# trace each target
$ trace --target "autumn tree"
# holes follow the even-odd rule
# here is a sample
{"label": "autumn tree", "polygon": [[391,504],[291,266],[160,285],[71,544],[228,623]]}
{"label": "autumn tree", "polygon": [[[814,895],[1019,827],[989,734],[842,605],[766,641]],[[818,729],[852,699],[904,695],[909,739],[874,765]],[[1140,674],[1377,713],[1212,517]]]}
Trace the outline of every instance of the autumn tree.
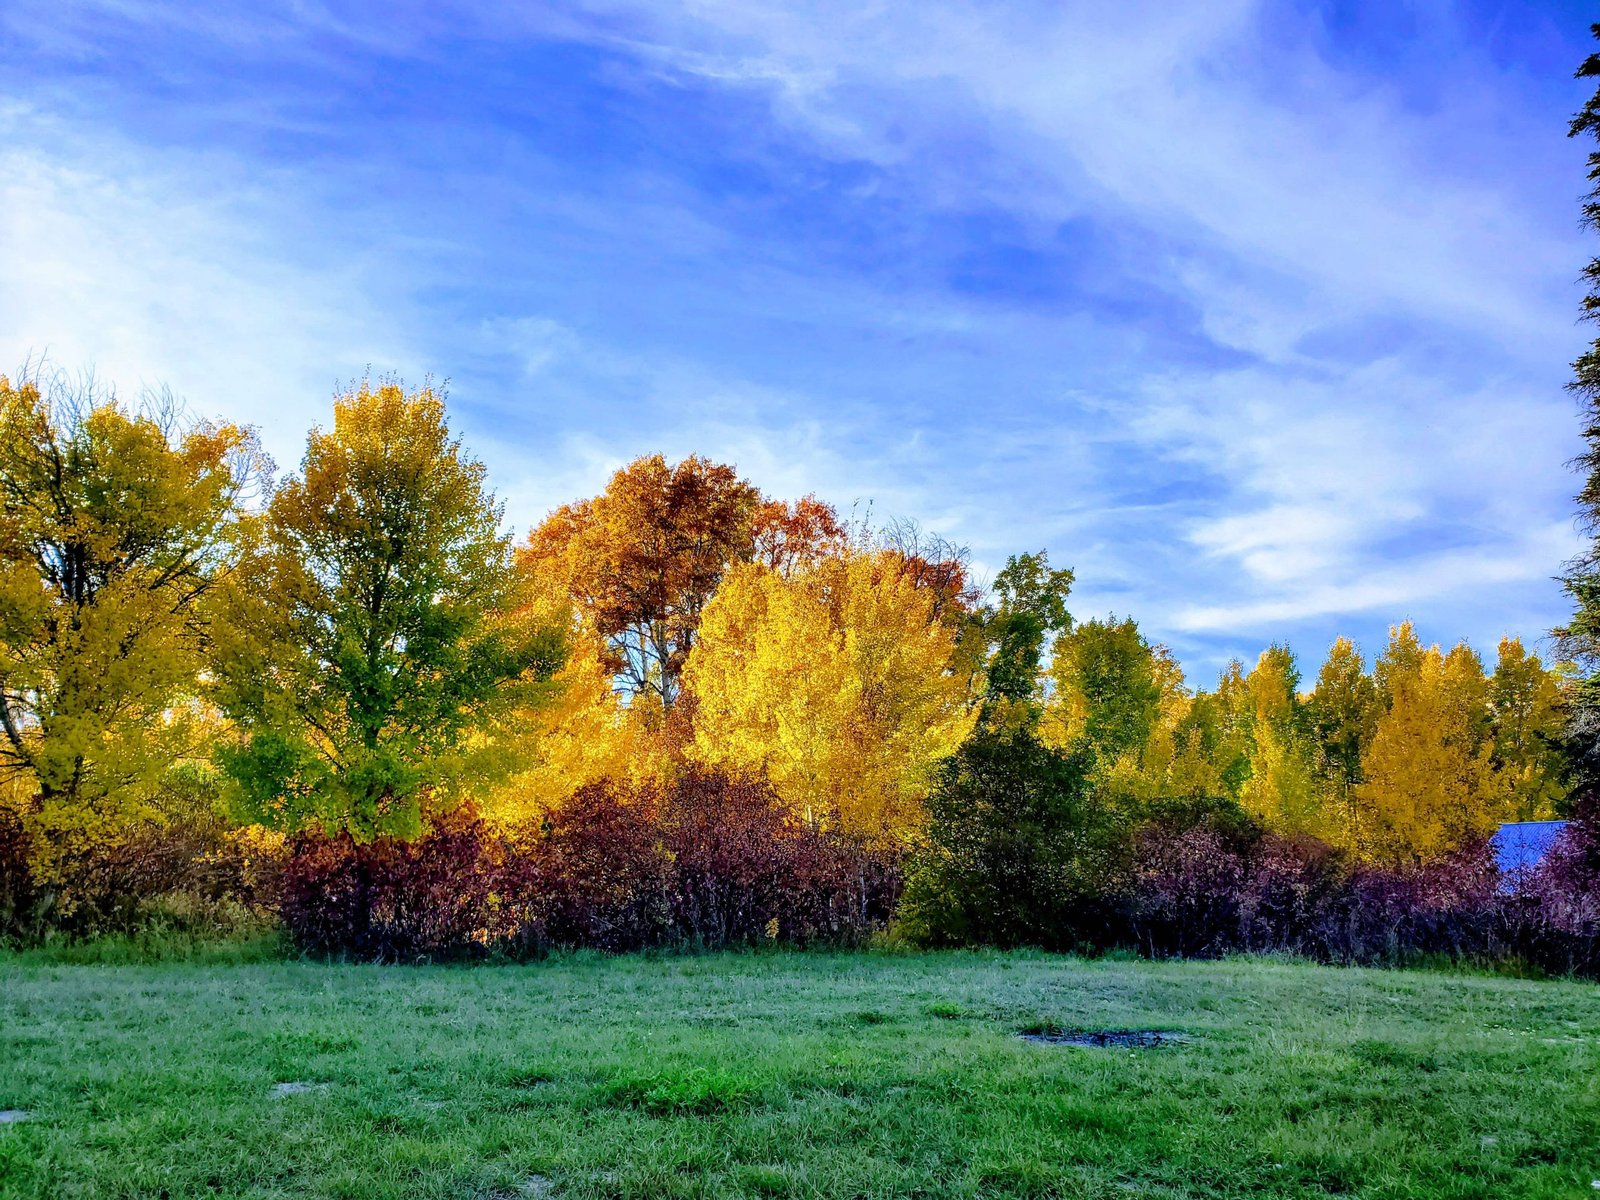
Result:
{"label": "autumn tree", "polygon": [[1537,654],[1525,650],[1519,638],[1506,637],[1498,645],[1497,662],[1488,687],[1493,729],[1493,757],[1507,795],[1510,819],[1521,821],[1551,819],[1569,791],[1568,765],[1562,742],[1567,718],[1567,700],[1557,675],[1544,667]]}
{"label": "autumn tree", "polygon": [[863,530],[857,540],[862,543],[860,550],[886,552],[900,574],[932,599],[934,617],[953,626],[965,625],[974,614],[981,593],[972,580],[969,549],[941,535],[927,530],[914,520],[899,518],[875,530]]}
{"label": "autumn tree", "polygon": [[514,768],[477,804],[481,814],[501,828],[526,827],[546,819],[582,788],[605,783],[641,786],[666,781],[668,764],[660,738],[639,707],[627,705],[615,686],[605,642],[575,617],[564,592],[539,590],[537,579],[529,581],[526,620],[567,631],[568,649],[564,663],[551,680],[551,694],[533,696],[533,702],[520,705],[506,719],[505,743]]}
{"label": "autumn tree", "polygon": [[966,679],[951,669],[957,632],[938,618],[936,590],[919,585],[894,554],[851,552],[788,578],[756,563],[732,570],[704,614],[700,637],[683,675],[696,707],[694,754],[708,764],[765,774],[794,810],[872,838],[895,838],[921,822],[921,806],[935,765],[962,743],[977,717]]}
{"label": "autumn tree", "polygon": [[1478,656],[1463,644],[1445,654],[1436,646],[1421,651],[1408,624],[1392,631],[1389,646],[1379,664],[1380,686],[1389,699],[1361,765],[1363,779],[1356,789],[1359,816],[1358,847],[1365,856],[1394,864],[1435,859],[1470,838],[1487,836],[1506,813],[1502,781],[1495,768],[1489,726],[1489,688]]}
{"label": "autumn tree", "polygon": [[[762,507],[761,494],[730,467],[693,455],[670,467],[660,454],[638,459],[614,474],[602,495],[557,509],[533,533],[518,558],[523,570],[555,579],[566,588],[585,624],[606,643],[608,666],[632,697],[648,697],[665,710],[678,698],[680,677],[693,645],[703,611],[729,567],[750,560],[755,551],[755,520]],[[775,514],[768,513],[772,554],[786,565],[807,555],[795,544],[806,522],[796,521],[796,539],[776,530]]]}
{"label": "autumn tree", "polygon": [[1336,842],[1347,847],[1352,846],[1360,823],[1356,809],[1356,788],[1362,782],[1361,763],[1375,733],[1382,706],[1377,686],[1368,672],[1361,652],[1349,638],[1336,638],[1320,671],[1308,705],[1314,744],[1314,765]]}
{"label": "autumn tree", "polygon": [[222,754],[244,812],[264,823],[293,830],[310,825],[348,831],[358,839],[419,834],[429,817],[483,785],[496,721],[561,665],[560,633],[528,617],[511,565],[511,546],[481,464],[467,457],[448,429],[443,397],[431,387],[408,393],[397,381],[363,382],[335,400],[333,428],[312,430],[300,472],[275,492],[238,586],[227,589],[218,660],[218,699],[240,726],[243,741]]}
{"label": "autumn tree", "polygon": [[751,529],[751,558],[786,577],[818,564],[825,557],[841,555],[849,546],[850,534],[834,507],[809,494],[797,501],[763,500],[754,511]]}
{"label": "autumn tree", "polygon": [[41,856],[35,868],[43,879],[58,879],[70,858],[92,847],[113,844],[139,822],[160,819],[156,786],[174,762],[193,751],[193,698],[206,647],[205,599],[230,563],[240,500],[269,467],[251,431],[235,425],[188,421],[169,400],[130,409],[92,386],[28,377],[15,384],[0,376],[0,772],[31,794],[25,814]]}
{"label": "autumn tree", "polygon": [[[1600,777],[1600,342],[1598,338],[1573,364],[1574,376],[1568,386],[1580,401],[1585,449],[1575,462],[1585,477],[1577,498],[1579,526],[1590,539],[1586,549],[1565,565],[1561,581],[1573,605],[1572,617],[1556,633],[1561,654],[1577,666],[1572,686],[1569,725],[1570,751],[1582,785],[1591,791]],[[1588,178],[1592,188],[1583,198],[1582,224],[1591,230],[1600,229],[1600,149],[1592,149],[1588,156]],[[1599,87],[1569,123],[1568,135],[1600,138],[1600,91]],[[1600,320],[1600,257],[1595,257],[1582,270],[1589,290],[1580,304],[1584,320]],[[1600,79],[1600,53],[1590,53],[1575,73],[1579,79]],[[1590,28],[1600,38],[1600,24]]]}
{"label": "autumn tree", "polygon": [[1268,827],[1285,832],[1328,834],[1315,785],[1309,740],[1306,734],[1303,705],[1298,694],[1300,675],[1293,653],[1285,646],[1274,645],[1263,652],[1244,682],[1250,704],[1249,717],[1251,740],[1249,752],[1250,772],[1238,795],[1244,809]]}
{"label": "autumn tree", "polygon": [[1202,691],[1191,695],[1180,691],[1171,695],[1167,703],[1166,739],[1169,749],[1152,767],[1160,770],[1148,792],[1161,797],[1192,800],[1235,796],[1238,789],[1230,784],[1226,776],[1224,725],[1226,716],[1216,694]]}

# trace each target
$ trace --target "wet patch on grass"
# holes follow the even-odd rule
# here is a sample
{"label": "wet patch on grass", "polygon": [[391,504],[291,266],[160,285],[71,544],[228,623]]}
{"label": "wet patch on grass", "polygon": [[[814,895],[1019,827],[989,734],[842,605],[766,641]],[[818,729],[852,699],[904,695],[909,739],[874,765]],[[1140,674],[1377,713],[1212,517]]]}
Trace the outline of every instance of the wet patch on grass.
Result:
{"label": "wet patch on grass", "polygon": [[1048,1026],[1023,1028],[1017,1035],[1022,1040],[1038,1044],[1100,1049],[1139,1049],[1186,1045],[1192,1040],[1186,1033],[1167,1030],[1069,1030]]}

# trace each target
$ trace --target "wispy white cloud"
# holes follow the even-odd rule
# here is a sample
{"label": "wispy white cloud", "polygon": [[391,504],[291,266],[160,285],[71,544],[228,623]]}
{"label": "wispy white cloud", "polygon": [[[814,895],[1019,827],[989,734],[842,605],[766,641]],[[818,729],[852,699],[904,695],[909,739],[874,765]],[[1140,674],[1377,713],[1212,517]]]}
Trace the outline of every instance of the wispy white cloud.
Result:
{"label": "wispy white cloud", "polygon": [[44,355],[60,366],[87,370],[127,392],[164,384],[199,410],[257,424],[273,456],[288,467],[298,460],[307,427],[322,417],[338,384],[362,373],[369,364],[401,368],[412,365],[392,313],[384,312],[361,262],[296,262],[292,226],[307,218],[246,180],[209,177],[204,161],[162,157],[111,138],[95,137],[15,105],[0,113],[0,260],[6,263],[6,286],[0,289],[0,353],[12,369]]}
{"label": "wispy white cloud", "polygon": [[[1562,608],[1550,576],[1574,543],[1566,515],[1576,425],[1559,383],[1575,348],[1573,275],[1584,254],[1569,211],[1582,166],[1546,96],[1488,54],[1451,5],[1417,7],[1418,34],[1454,66],[1402,81],[1329,54],[1316,12],[1245,0],[1129,5],[591,0],[512,13],[461,6],[293,6],[17,2],[8,31],[55,64],[0,111],[0,362],[43,351],[124,383],[164,380],[203,408],[262,423],[275,454],[291,465],[334,385],[367,367],[453,376],[459,422],[521,525],[602,481],[632,454],[703,452],[736,462],[770,492],[867,500],[968,542],[991,573],[1009,552],[1045,546],[1078,569],[1080,610],[1132,612],[1194,661],[1209,663],[1287,633],[1317,642],[1406,614],[1485,641],[1508,627],[1535,636]],[[127,44],[161,81],[126,106],[114,47]],[[515,56],[555,45],[599,56],[565,77],[545,58],[523,70]],[[257,73],[253,87],[213,88],[211,53]],[[593,142],[547,135],[564,122],[594,119]],[[438,91],[406,109],[403,85],[419,78]]]}

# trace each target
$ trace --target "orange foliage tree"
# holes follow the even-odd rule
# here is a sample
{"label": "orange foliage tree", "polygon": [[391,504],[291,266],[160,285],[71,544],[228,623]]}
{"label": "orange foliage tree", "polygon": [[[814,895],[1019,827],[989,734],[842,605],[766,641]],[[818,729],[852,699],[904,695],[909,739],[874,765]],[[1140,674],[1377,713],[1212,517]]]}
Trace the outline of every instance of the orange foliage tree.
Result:
{"label": "orange foliage tree", "polygon": [[518,558],[525,571],[548,577],[568,593],[586,627],[604,642],[604,663],[634,698],[648,697],[665,711],[678,697],[680,676],[692,646],[702,612],[729,566],[752,557],[754,520],[761,505],[760,493],[731,467],[693,455],[670,467],[660,454],[638,459],[614,474],[602,495],[559,508],[534,530]]}

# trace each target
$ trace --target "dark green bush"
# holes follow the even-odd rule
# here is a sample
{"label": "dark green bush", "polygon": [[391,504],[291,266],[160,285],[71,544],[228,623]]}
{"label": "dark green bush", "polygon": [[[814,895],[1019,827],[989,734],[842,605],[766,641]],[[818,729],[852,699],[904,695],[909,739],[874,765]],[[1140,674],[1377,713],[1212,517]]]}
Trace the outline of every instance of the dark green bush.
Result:
{"label": "dark green bush", "polygon": [[913,857],[900,913],[903,934],[928,945],[1035,945],[1051,949],[1075,949],[1098,941],[1111,916],[1106,905],[1126,867],[1129,843],[1127,822],[1117,810],[1095,795],[1091,779],[1093,760],[1088,754],[1056,751],[1026,730],[979,734],[943,764],[929,802],[930,821],[924,843]]}

